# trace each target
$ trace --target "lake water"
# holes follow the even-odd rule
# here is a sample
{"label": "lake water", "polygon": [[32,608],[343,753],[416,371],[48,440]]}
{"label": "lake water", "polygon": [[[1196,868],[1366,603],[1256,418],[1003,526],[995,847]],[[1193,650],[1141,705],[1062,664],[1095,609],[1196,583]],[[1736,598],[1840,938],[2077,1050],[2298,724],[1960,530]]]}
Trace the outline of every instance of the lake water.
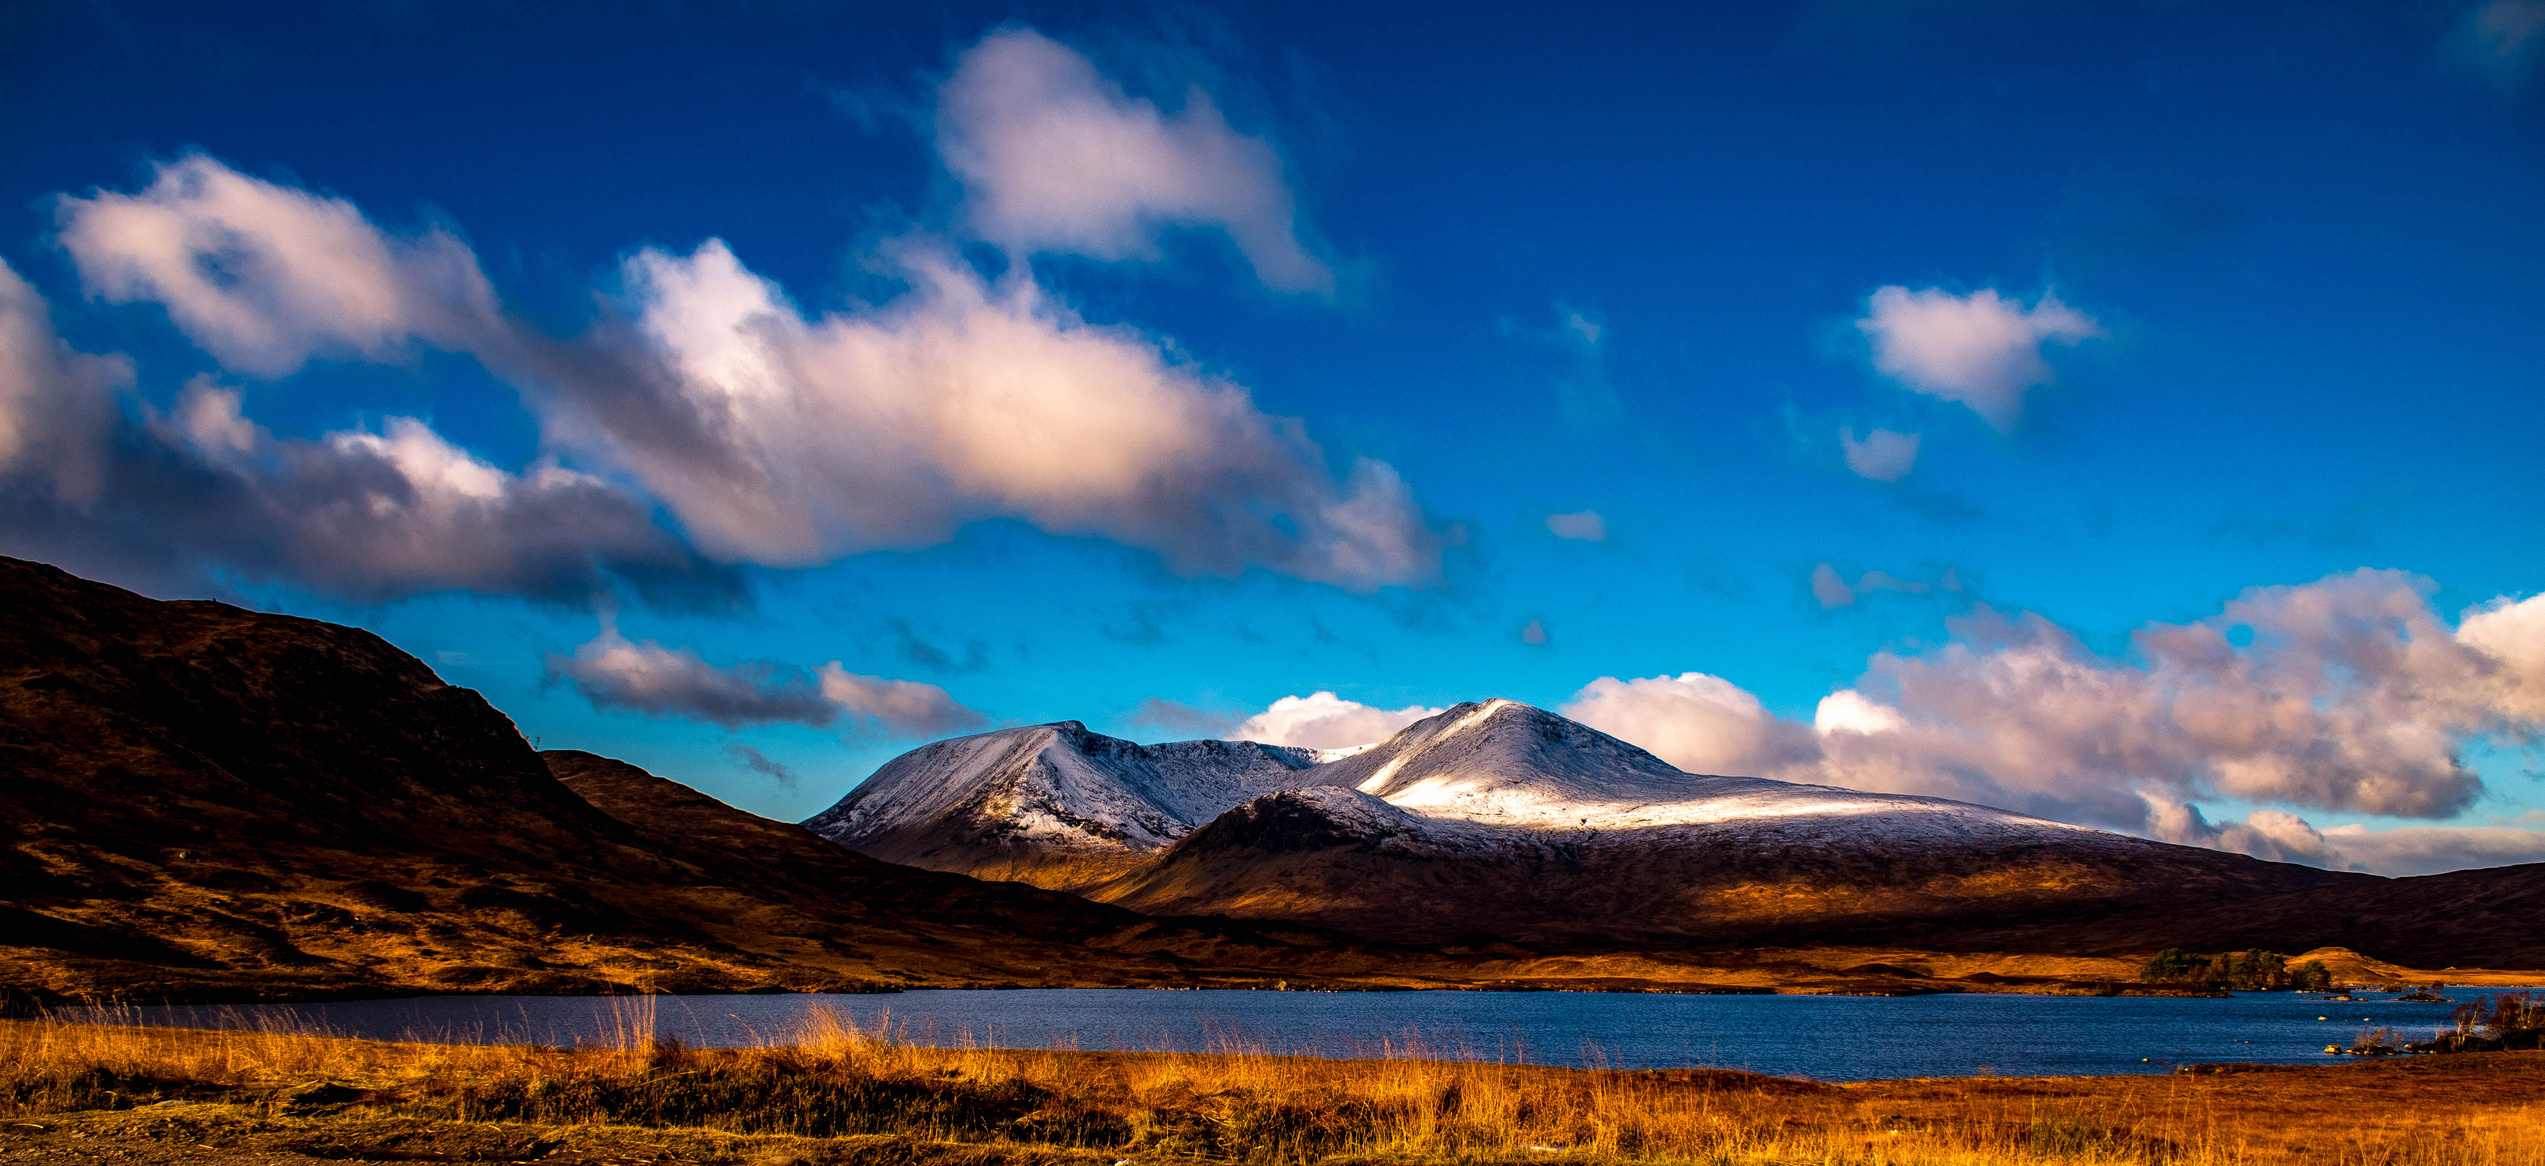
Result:
{"label": "lake water", "polygon": [[[2100,998],[1986,994],[1878,997],[1462,992],[1343,993],[1075,989],[1069,990],[917,991],[888,995],[593,997],[435,997],[250,1008],[180,1006],[118,1010],[145,1023],[213,1027],[276,1024],[364,1037],[571,1045],[612,1043],[613,1034],[645,1022],[698,1048],[784,1043],[812,1008],[835,1008],[864,1028],[882,1024],[916,1044],[1204,1052],[1231,1045],[1277,1052],[1332,1056],[1422,1055],[1630,1068],[1721,1067],[1834,1081],[1913,1076],[2106,1074],[2166,1071],[2189,1062],[2325,1063],[2327,1043],[2347,1046],[2364,1028],[2387,1027],[2419,1040],[2446,1023],[2450,1005],[2376,1000],[2342,1004],[2285,992],[2240,994],[2227,998]],[[2500,989],[2453,989],[2454,1001]]]}

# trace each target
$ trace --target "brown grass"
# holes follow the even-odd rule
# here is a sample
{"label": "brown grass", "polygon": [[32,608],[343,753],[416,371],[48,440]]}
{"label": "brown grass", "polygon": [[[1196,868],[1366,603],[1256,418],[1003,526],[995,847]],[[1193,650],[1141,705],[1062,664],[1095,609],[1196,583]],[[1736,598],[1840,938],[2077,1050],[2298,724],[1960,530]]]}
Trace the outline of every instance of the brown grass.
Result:
{"label": "brown grass", "polygon": [[1031,1158],[1074,1146],[1141,1163],[1176,1158],[1272,1163],[1501,1161],[1964,1166],[2010,1163],[2179,1163],[2202,1166],[2545,1166],[2545,1054],[2485,1054],[2191,1076],[1887,1081],[1835,1086],[1715,1070],[1601,1071],[1442,1060],[1413,1047],[1368,1060],[1297,1059],[1236,1046],[1201,1055],[921,1047],[827,1012],[757,1049],[700,1051],[657,1042],[648,1000],[620,1004],[617,1040],[584,1049],[362,1041],[271,1028],[215,1031],[35,1020],[0,1023],[0,1115],[17,1118],[91,1110],[127,1110],[170,1099],[254,1104],[270,1114],[364,1122],[394,1116],[472,1123],[519,1122],[545,1127],[637,1126],[824,1138],[883,1134]]}

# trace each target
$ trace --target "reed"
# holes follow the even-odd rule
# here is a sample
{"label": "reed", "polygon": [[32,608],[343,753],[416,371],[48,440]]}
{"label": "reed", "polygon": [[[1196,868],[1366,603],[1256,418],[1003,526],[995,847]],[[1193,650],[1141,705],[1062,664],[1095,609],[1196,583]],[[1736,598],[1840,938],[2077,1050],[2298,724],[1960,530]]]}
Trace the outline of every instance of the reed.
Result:
{"label": "reed", "polygon": [[9,1117],[138,1106],[169,1099],[234,1102],[297,1115],[394,1115],[562,1126],[627,1125],[827,1138],[866,1134],[1011,1147],[1086,1147],[1138,1162],[1174,1157],[1248,1163],[1537,1161],[1928,1166],[2058,1163],[2226,1166],[2545,1166],[2545,1055],[2512,1053],[2416,1058],[2388,1073],[2335,1069],[2196,1077],[1926,1080],[1831,1086],[1721,1071],[1572,1069],[1470,1059],[1408,1037],[1352,1060],[1291,1057],[1230,1037],[1201,1052],[1106,1053],[919,1044],[883,1013],[864,1022],[824,1009],[751,1049],[697,1050],[663,1038],[646,1000],[631,998],[587,1047],[357,1040],[236,1015],[221,1029],[149,1028],[115,1019],[0,1021],[0,1107]]}

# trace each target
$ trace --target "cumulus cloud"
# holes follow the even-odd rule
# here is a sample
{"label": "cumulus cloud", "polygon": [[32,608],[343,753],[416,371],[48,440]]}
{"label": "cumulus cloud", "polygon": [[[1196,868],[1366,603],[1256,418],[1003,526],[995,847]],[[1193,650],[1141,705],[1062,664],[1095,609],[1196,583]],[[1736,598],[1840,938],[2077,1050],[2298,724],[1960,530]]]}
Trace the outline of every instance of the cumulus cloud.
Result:
{"label": "cumulus cloud", "polygon": [[1988,288],[1961,297],[1934,287],[1916,291],[1895,285],[1881,288],[1870,297],[1868,315],[1855,323],[1871,341],[1874,368],[1917,391],[1967,405],[2001,433],[2011,431],[2021,414],[2025,391],[2052,380],[2053,373],[2041,354],[2044,343],[2073,344],[2105,334],[2094,320],[2047,293],[2028,309]]}
{"label": "cumulus cloud", "polygon": [[[1564,710],[1567,715],[1641,745],[1684,768],[1810,780],[1865,789],[1944,796],[2262,855],[2394,873],[2527,852],[2533,838],[2470,827],[2316,830],[2286,808],[2439,819],[2463,813],[2484,791],[2461,755],[2475,741],[2534,744],[2545,732],[2545,597],[2497,600],[2466,611],[2453,631],[2427,604],[2427,582],[2395,572],[2363,571],[2303,585],[2250,589],[2208,620],[2142,627],[2127,657],[2103,658],[2048,620],[1981,609],[1952,623],[1955,641],[1921,656],[1878,654],[1857,684],[1823,699],[1809,727],[1782,720],[1730,683],[1703,674],[1592,682]],[[2264,807],[2237,823],[2209,824],[2193,802],[2224,797]]]}
{"label": "cumulus cloud", "polygon": [[1852,689],[1832,693],[1817,703],[1812,724],[1814,731],[1824,737],[1837,733],[1870,734],[1888,732],[1905,727],[1905,721],[1895,709],[1871,701]]}
{"label": "cumulus cloud", "polygon": [[1787,722],[1768,711],[1754,695],[1719,677],[1690,671],[1682,674],[1625,680],[1603,677],[1582,688],[1560,711],[1568,717],[1641,746],[1675,766],[1693,773],[1778,777],[1809,766],[1817,754],[1811,728]]}
{"label": "cumulus cloud", "polygon": [[2475,631],[2510,643],[2500,651],[2479,646],[2449,631],[2423,598],[2426,583],[2398,573],[2364,571],[2302,586],[2251,589],[2211,619],[2180,625],[2151,624],[2134,635],[2133,659],[2100,659],[2067,632],[2035,616],[2005,617],[1984,609],[1955,623],[1958,642],[1923,657],[1877,656],[1857,691],[1898,711],[1905,724],[1894,732],[1831,739],[1827,768],[1846,785],[1931,792],[2120,821],[2144,816],[2140,795],[2231,797],[2256,802],[2411,817],[2444,817],[2463,811],[2481,791],[2480,781],[2458,758],[2464,744],[2477,737],[2532,738],[2541,726],[2525,703],[2534,670],[2516,654],[2532,614],[2523,603],[2486,608]]}
{"label": "cumulus cloud", "polygon": [[1841,428],[1840,439],[1844,463],[1850,471],[1871,480],[1894,483],[1908,474],[1914,467],[1921,443],[1921,435],[1876,428],[1859,440],[1852,428]]}
{"label": "cumulus cloud", "polygon": [[1381,741],[1418,720],[1437,715],[1445,709],[1411,706],[1391,711],[1346,700],[1329,691],[1317,691],[1306,697],[1286,696],[1236,726],[1229,735],[1232,739],[1319,749],[1346,748]]}
{"label": "cumulus cloud", "polygon": [[1548,515],[1545,520],[1546,527],[1554,536],[1562,539],[1588,541],[1605,541],[1608,536],[1604,518],[1593,509],[1578,512]]}
{"label": "cumulus cloud", "polygon": [[813,671],[764,661],[721,667],[708,663],[690,648],[669,649],[651,641],[633,642],[606,623],[601,634],[569,655],[552,655],[548,662],[550,676],[569,680],[594,705],[704,721],[731,729],[755,724],[794,723],[819,728],[830,726],[845,715],[894,735],[927,736],[985,725],[986,717],[961,705],[935,685],[848,673],[836,661]]}
{"label": "cumulus cloud", "polygon": [[[2500,819],[2486,826],[2408,826],[2377,830],[2357,824],[2319,829],[2297,815],[2275,810],[2255,810],[2242,820],[2210,824],[2195,806],[2161,802],[2151,807],[2151,834],[2163,840],[2247,853],[2259,858],[2399,876],[2439,873],[2451,870],[2545,862],[2545,830],[2528,828]],[[2545,825],[2545,812],[2530,812],[2522,820]]]}
{"label": "cumulus cloud", "polygon": [[1251,564],[1358,590],[1431,579],[1441,545],[1391,466],[1361,458],[1339,482],[1297,421],[1260,413],[1242,388],[1172,359],[1136,331],[1087,324],[1024,280],[990,286],[948,253],[914,245],[896,253],[915,289],[904,301],[872,311],[807,319],[716,241],[685,257],[648,250],[629,261],[640,329],[687,402],[712,419],[724,446],[710,462],[615,431],[600,450],[624,464],[668,504],[711,555],[797,565],[876,547],[931,545],[973,518],[1014,515],[1058,534],[1093,534],[1157,551],[1179,573],[1230,575]]}
{"label": "cumulus cloud", "polygon": [[1392,466],[1363,457],[1337,472],[1297,420],[1261,413],[1243,388],[1189,364],[1135,329],[1092,325],[1048,298],[1022,270],[993,286],[943,246],[907,239],[876,257],[910,281],[910,294],[885,306],[807,317],[715,240],[684,256],[646,249],[626,263],[626,304],[633,316],[563,342],[503,315],[467,248],[443,232],[399,240],[367,222],[352,205],[246,177],[201,156],[166,166],[144,193],[63,200],[62,232],[93,292],[116,299],[156,299],[205,348],[239,371],[275,376],[322,352],[383,360],[414,342],[467,351],[529,392],[553,444],[635,477],[678,518],[697,547],[719,561],[798,567],[873,548],[930,546],[973,519],[1015,516],[1056,534],[1100,536],[1155,552],[1179,573],[1233,575],[1254,566],[1358,590],[1435,580],[1442,544]]}
{"label": "cumulus cloud", "polygon": [[161,303],[182,332],[229,367],[269,378],[289,373],[316,354],[336,354],[377,360],[394,356],[416,339],[453,349],[473,348],[497,326],[496,297],[466,245],[440,229],[402,240],[376,229],[354,205],[241,175],[209,157],[195,155],[158,167],[153,184],[135,195],[106,192],[58,200],[59,242],[69,251],[91,292],[111,302]]}
{"label": "cumulus cloud", "polygon": [[1267,286],[1290,291],[1331,292],[1332,270],[1303,246],[1280,157],[1266,140],[1234,131],[1206,91],[1189,88],[1177,113],[1128,95],[1079,53],[1030,29],[1011,29],[993,33],[965,52],[939,93],[938,148],[946,168],[965,186],[969,224],[981,237],[1019,251],[1069,252],[1111,260],[1156,258],[1163,229],[1195,226],[1225,231]]}
{"label": "cumulus cloud", "polygon": [[465,590],[585,604],[623,579],[658,601],[719,606],[739,595],[739,579],[706,563],[653,523],[646,505],[605,482],[546,463],[508,472],[453,446],[418,419],[390,416],[378,428],[328,433],[315,440],[277,438],[243,415],[239,393],[201,378],[181,392],[169,413],[129,420],[116,397],[130,377],[123,360],[74,354],[54,333],[45,304],[15,273],[0,265],[0,547],[139,585],[200,586],[224,572],[292,582],[356,601],[380,601],[423,592]]}

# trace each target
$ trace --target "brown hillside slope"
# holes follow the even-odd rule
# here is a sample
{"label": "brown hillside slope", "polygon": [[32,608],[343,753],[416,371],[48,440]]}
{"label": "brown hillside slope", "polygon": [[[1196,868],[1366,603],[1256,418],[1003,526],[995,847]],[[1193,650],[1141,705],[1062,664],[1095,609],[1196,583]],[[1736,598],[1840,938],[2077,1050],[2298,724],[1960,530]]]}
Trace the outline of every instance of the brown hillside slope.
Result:
{"label": "brown hillside slope", "polygon": [[834,851],[793,827],[762,822],[650,777],[579,777],[607,814],[557,780],[512,724],[473,691],[445,684],[420,662],[365,631],[207,602],[160,602],[24,561],[0,558],[0,989],[16,995],[172,999],[263,998],[439,991],[737,990],[990,982],[1193,983],[1195,957],[1273,972],[1334,952],[1329,938],[1295,929],[1277,939],[1236,924],[1173,925],[1079,900],[891,866]]}

